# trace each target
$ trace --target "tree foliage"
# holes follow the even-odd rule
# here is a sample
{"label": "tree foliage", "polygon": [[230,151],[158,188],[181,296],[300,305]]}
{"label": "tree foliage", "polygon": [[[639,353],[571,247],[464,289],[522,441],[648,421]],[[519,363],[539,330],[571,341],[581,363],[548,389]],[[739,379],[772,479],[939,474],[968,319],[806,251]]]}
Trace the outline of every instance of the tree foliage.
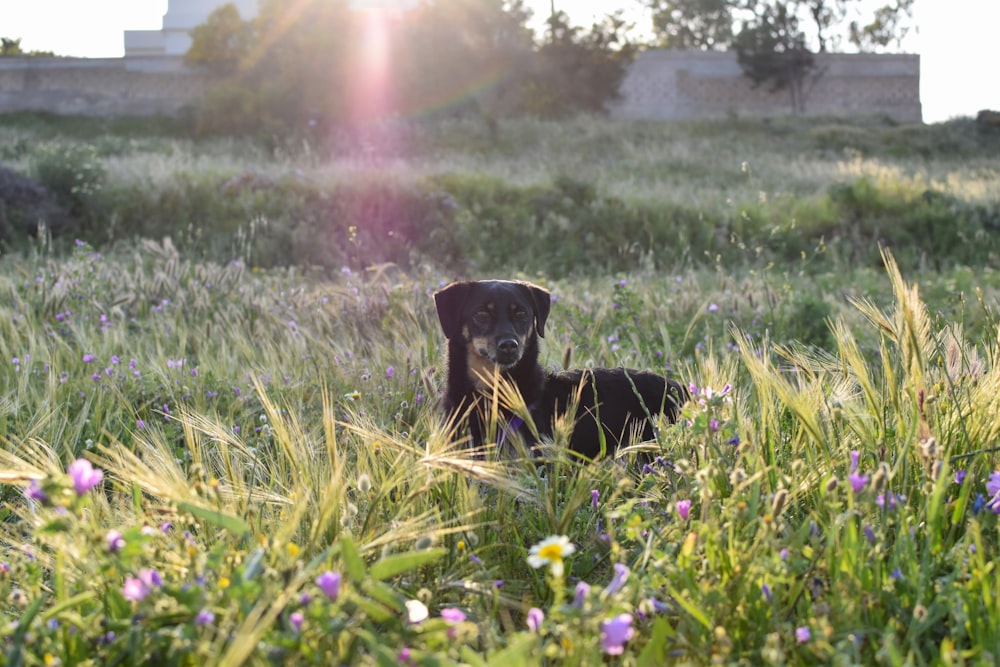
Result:
{"label": "tree foliage", "polygon": [[775,90],[788,89],[793,112],[804,111],[811,82],[823,74],[817,67],[814,54],[840,49],[845,43],[860,51],[878,51],[898,43],[907,32],[914,0],[893,0],[888,4],[872,9],[870,0],[645,0],[653,13],[653,28],[661,44],[671,48],[734,49],[745,74],[757,85],[770,83]]}
{"label": "tree foliage", "polygon": [[258,17],[244,21],[231,4],[217,10],[194,33],[187,61],[219,75],[200,113],[201,127],[206,132],[275,135],[307,132],[325,135],[375,119],[462,113],[480,114],[491,121],[500,116],[528,113],[543,116],[563,116],[578,112],[599,112],[614,98],[636,47],[625,38],[626,26],[620,18],[610,17],[586,30],[570,26],[564,14],[552,18],[545,40],[537,43],[527,24],[530,15],[520,0],[424,0],[408,11],[351,10],[348,0],[302,0],[296,3],[263,0]]}

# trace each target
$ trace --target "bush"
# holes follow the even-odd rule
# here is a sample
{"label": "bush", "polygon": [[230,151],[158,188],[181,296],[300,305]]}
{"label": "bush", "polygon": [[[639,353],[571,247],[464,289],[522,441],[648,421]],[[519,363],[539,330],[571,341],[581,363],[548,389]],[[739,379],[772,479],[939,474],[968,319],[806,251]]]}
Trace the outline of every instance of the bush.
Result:
{"label": "bush", "polygon": [[90,208],[92,199],[99,193],[104,186],[106,178],[106,170],[95,147],[88,144],[65,144],[53,143],[42,146],[36,150],[32,166],[32,172],[36,180],[49,189],[63,206],[67,208],[71,215],[82,218]]}
{"label": "bush", "polygon": [[52,192],[36,182],[9,169],[0,166],[0,246],[16,247],[31,237],[38,235],[42,230],[53,236],[58,236],[72,228],[72,221],[66,211],[60,206]]}

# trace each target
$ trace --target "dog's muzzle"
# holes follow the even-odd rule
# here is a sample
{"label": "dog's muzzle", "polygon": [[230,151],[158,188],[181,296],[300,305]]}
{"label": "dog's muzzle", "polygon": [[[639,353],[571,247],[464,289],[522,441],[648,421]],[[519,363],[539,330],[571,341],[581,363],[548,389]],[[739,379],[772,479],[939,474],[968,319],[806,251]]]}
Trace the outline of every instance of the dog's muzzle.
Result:
{"label": "dog's muzzle", "polygon": [[498,341],[496,347],[496,364],[503,367],[509,367],[515,364],[520,360],[522,352],[521,346],[518,340],[514,338],[506,338]]}

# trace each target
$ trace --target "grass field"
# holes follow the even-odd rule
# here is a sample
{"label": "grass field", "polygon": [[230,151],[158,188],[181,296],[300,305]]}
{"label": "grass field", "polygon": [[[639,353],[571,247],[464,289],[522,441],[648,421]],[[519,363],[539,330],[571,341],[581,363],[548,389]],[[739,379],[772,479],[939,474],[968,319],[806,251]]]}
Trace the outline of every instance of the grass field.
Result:
{"label": "grass field", "polygon": [[[0,257],[0,529],[0,633],[6,664],[645,664],[993,664],[1000,653],[1000,592],[994,570],[1000,550],[1000,313],[1000,277],[987,265],[964,266],[946,256],[897,264],[820,263],[812,254],[783,265],[747,250],[742,262],[662,256],[613,273],[587,266],[567,277],[511,260],[503,275],[540,282],[554,293],[543,362],[667,369],[693,388],[681,422],[635,448],[651,451],[652,463],[638,464],[634,452],[586,466],[568,458],[563,432],[546,452],[549,462],[476,460],[446,431],[438,411],[444,348],[430,294],[457,274],[428,260],[332,271],[311,267],[260,268],[239,253],[217,262],[160,239],[92,247],[84,237],[64,253],[44,244]],[[527,187],[568,175],[628,201],[664,199],[710,212],[781,197],[808,198],[865,173],[896,188],[928,183],[964,204],[997,206],[997,154],[969,144],[964,130],[796,122],[621,126],[591,119],[557,125],[527,122],[503,126],[497,142],[473,124],[424,127],[397,156],[324,158],[314,150],[269,154],[253,146],[17,117],[0,126],[5,163],[27,173],[43,143],[93,144],[110,184],[132,181],[153,189],[179,174],[301,171],[313,179],[486,175]]]}

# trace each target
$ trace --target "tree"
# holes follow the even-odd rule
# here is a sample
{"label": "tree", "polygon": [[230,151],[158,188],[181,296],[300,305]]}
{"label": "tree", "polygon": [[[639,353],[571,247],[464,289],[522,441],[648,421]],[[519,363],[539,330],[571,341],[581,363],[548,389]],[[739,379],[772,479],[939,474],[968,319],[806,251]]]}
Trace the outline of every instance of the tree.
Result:
{"label": "tree", "polygon": [[791,107],[794,113],[804,112],[808,92],[807,87],[810,77],[814,81],[822,72],[817,70],[814,55],[805,46],[806,37],[799,28],[797,16],[788,12],[786,6],[779,5],[766,8],[755,23],[745,22],[734,42],[739,64],[745,75],[753,81],[755,87],[770,81],[773,91],[784,90],[789,91]]}
{"label": "tree", "polygon": [[608,103],[617,98],[628,64],[633,60],[637,47],[625,34],[628,27],[619,15],[610,15],[592,25],[589,30],[570,24],[568,16],[561,11],[549,16],[546,36],[534,55],[530,68],[523,82],[524,113],[547,118],[561,118],[577,113],[603,113]]}
{"label": "tree", "polygon": [[654,33],[659,37],[660,45],[666,48],[712,50],[729,48],[733,41],[733,2],[729,0],[650,0],[649,5],[653,12],[652,16]]}
{"label": "tree", "polygon": [[[811,83],[824,73],[816,65],[815,54],[838,48],[845,41],[858,50],[878,50],[887,48],[906,34],[914,0],[894,0],[889,4],[870,10],[871,0],[645,0],[653,12],[653,28],[663,45],[690,48],[736,49],[742,70],[757,86],[769,82],[775,90],[789,90],[793,112],[803,112]],[[869,11],[870,20],[863,24],[858,17]]]}
{"label": "tree", "polygon": [[191,33],[192,44],[185,56],[185,62],[194,65],[202,65],[221,73],[230,73],[235,72],[248,55],[254,36],[253,23],[242,19],[235,5],[229,3],[216,9],[210,14],[205,23],[194,28]]}
{"label": "tree", "polygon": [[0,56],[15,56],[24,55],[24,54],[20,46],[21,38],[14,39],[5,37],[0,39]]}

